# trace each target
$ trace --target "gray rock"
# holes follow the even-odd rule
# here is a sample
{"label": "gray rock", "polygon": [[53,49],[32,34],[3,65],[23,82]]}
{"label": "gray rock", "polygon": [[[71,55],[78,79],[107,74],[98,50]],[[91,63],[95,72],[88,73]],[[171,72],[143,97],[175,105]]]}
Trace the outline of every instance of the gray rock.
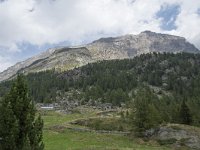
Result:
{"label": "gray rock", "polygon": [[180,52],[199,53],[199,50],[193,45],[187,42],[185,38],[171,35],[155,33],[150,31],[145,31],[137,35],[127,35],[118,37],[102,38],[91,43],[83,46],[71,47],[66,47],[51,49],[45,52],[21,62],[20,62],[4,71],[0,73],[0,81],[6,80],[14,77],[18,72],[26,74],[32,72],[36,72],[54,69],[58,71],[63,71],[68,70],[93,62],[100,60],[121,59],[128,58],[132,58],[141,54],[153,52],[169,52],[176,53]]}
{"label": "gray rock", "polygon": [[182,125],[168,125],[170,126],[165,126],[161,127],[158,129],[151,129],[145,132],[145,135],[148,137],[150,137],[160,141],[165,141],[174,140],[175,143],[174,144],[176,147],[185,146],[189,147],[191,149],[200,149],[200,136],[199,129],[196,130],[192,129],[197,127],[184,126]]}

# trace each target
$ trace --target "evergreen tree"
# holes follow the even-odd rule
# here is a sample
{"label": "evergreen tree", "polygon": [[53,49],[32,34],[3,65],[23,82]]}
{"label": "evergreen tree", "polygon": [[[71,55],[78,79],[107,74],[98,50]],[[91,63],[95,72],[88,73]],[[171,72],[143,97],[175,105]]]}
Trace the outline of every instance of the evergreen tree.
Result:
{"label": "evergreen tree", "polygon": [[149,104],[148,107],[148,114],[147,118],[148,124],[147,128],[153,128],[158,126],[162,121],[161,116],[159,112],[154,105],[155,104]]}
{"label": "evergreen tree", "polygon": [[3,150],[17,150],[16,139],[18,133],[18,126],[17,121],[12,110],[9,101],[8,103],[5,99],[2,101],[2,105],[0,107],[0,149]]}
{"label": "evergreen tree", "polygon": [[[28,89],[26,84],[22,75],[18,75],[16,80],[7,96],[4,98],[2,107],[4,107],[5,111],[1,113],[1,118],[2,123],[1,124],[2,130],[0,131],[2,135],[2,139],[7,139],[7,141],[5,141],[4,145],[10,145],[11,142],[15,145],[17,150],[23,150],[27,149],[36,150],[41,150],[44,148],[42,140],[42,133],[43,123],[40,116],[36,119],[36,112],[33,101],[31,99],[28,93]],[[10,131],[12,136],[12,138],[8,139],[9,135],[10,134],[6,135],[2,133],[7,130],[8,130],[9,126],[13,127],[14,131]],[[19,127],[18,128],[17,132],[13,132],[15,131],[15,126]],[[5,119],[7,119],[3,116],[9,116],[6,122]],[[7,150],[13,150],[13,148],[7,148]]]}
{"label": "evergreen tree", "polygon": [[192,122],[192,116],[191,116],[189,107],[186,105],[185,101],[184,99],[181,105],[180,112],[180,123],[190,125]]}
{"label": "evergreen tree", "polygon": [[42,121],[40,114],[33,124],[32,128],[29,135],[30,143],[32,149],[35,150],[42,150],[44,149],[44,145],[42,141],[43,136],[42,132],[43,126],[43,119]]}
{"label": "evergreen tree", "polygon": [[148,129],[156,127],[161,122],[161,118],[158,111],[155,107],[153,103],[153,100],[156,98],[154,94],[147,88],[143,88],[138,91],[137,92],[135,99],[134,99],[132,111],[131,118],[133,122],[133,129],[135,133],[136,136],[143,136],[143,132]]}

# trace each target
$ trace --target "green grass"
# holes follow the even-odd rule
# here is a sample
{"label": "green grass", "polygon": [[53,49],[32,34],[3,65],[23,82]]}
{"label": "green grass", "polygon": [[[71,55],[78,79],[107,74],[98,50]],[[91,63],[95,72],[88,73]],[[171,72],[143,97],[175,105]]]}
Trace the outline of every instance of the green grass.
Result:
{"label": "green grass", "polygon": [[73,131],[66,128],[56,129],[52,128],[56,126],[62,126],[60,127],[67,125],[67,122],[69,122],[77,119],[84,118],[92,117],[96,114],[90,112],[83,114],[62,114],[51,111],[48,111],[50,112],[46,112],[43,116],[44,122],[44,136],[45,150],[99,150],[167,150],[167,148],[165,147],[161,147],[155,144],[153,144],[149,145],[148,143],[144,143],[140,144],[142,142],[136,142],[139,140],[135,139],[132,139],[126,136],[110,134],[106,134],[91,132],[83,132]]}
{"label": "green grass", "polygon": [[42,117],[44,121],[44,128],[46,128],[57,125],[61,125],[77,119],[86,118],[92,117],[96,115],[96,112],[94,111],[88,110],[90,111],[85,111],[84,115],[83,113],[81,113],[65,114],[56,112],[54,111],[50,111],[40,112],[42,115]]}
{"label": "green grass", "polygon": [[79,132],[71,131],[66,129],[65,131],[61,133],[48,131],[45,131],[44,134],[45,148],[48,150],[66,150],[70,149],[72,150],[97,149],[108,149],[123,150],[127,149],[150,150],[155,150],[153,149],[159,150],[166,149],[168,148],[163,148],[159,146],[155,146],[143,145],[137,144],[137,143],[133,138],[132,140],[125,136],[116,135],[102,134],[86,132]]}
{"label": "green grass", "polygon": [[97,117],[97,118],[81,119],[76,121],[76,124],[88,127],[92,129],[98,130],[102,130],[117,131],[130,131],[131,129],[131,127],[129,123],[125,120],[119,119],[121,118],[113,117],[107,117],[101,118],[103,117]]}
{"label": "green grass", "polygon": [[71,114],[67,115],[53,112],[48,112],[48,114],[44,116],[43,117],[44,121],[44,125],[46,128],[49,127],[57,125],[60,125],[73,120],[79,118],[84,117],[83,115],[79,114]]}

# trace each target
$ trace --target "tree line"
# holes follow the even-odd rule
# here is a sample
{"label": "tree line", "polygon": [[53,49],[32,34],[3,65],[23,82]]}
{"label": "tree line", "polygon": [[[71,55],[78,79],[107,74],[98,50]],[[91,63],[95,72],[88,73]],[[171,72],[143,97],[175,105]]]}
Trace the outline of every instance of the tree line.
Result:
{"label": "tree line", "polygon": [[[153,101],[154,105],[150,109],[156,112],[157,110],[161,115],[162,121],[169,122],[181,122],[178,115],[182,105],[185,103],[189,110],[192,117],[192,124],[196,125],[200,125],[200,99],[199,101],[200,93],[200,54],[182,53],[175,54],[169,53],[152,53],[150,54],[143,54],[132,59],[116,60],[107,60],[89,64],[69,71],[59,73],[54,70],[36,73],[31,73],[26,76],[27,83],[29,84],[30,90],[30,94],[36,102],[50,103],[55,102],[57,96],[61,94],[73,92],[74,99],[77,99],[84,103],[91,101],[109,102],[114,105],[119,106],[123,103],[127,104],[127,106],[135,99],[136,91],[141,87],[149,87],[155,96]],[[0,84],[0,95],[3,95],[9,88],[13,81],[7,81]]]}

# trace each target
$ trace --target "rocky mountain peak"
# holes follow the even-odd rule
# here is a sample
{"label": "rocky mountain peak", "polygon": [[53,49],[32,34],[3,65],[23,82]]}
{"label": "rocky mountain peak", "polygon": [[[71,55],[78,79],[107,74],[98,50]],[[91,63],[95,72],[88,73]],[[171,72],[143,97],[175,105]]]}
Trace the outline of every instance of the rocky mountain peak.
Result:
{"label": "rocky mountain peak", "polygon": [[150,35],[159,34],[154,32],[153,32],[149,30],[146,30],[140,33],[141,34],[146,34]]}
{"label": "rocky mountain peak", "polygon": [[147,30],[142,32],[138,35],[141,36],[146,36],[150,38],[154,38],[152,37],[156,38],[155,37],[159,38],[163,37],[161,38],[175,39],[181,39],[186,41],[187,40],[183,37],[172,35],[162,33],[158,33]]}
{"label": "rocky mountain peak", "polygon": [[63,71],[67,70],[93,62],[100,60],[121,59],[128,58],[132,58],[136,56],[144,53],[157,52],[165,52],[176,53],[180,52],[199,53],[199,50],[192,44],[186,41],[186,39],[182,37],[165,34],[157,33],[149,31],[144,31],[137,35],[128,34],[123,36],[113,37],[101,38],[91,43],[84,46],[68,47],[53,48],[48,50],[47,51],[28,59],[13,66],[9,68],[0,74],[0,81],[6,80],[13,77],[20,72],[26,73],[44,71],[44,70],[55,69],[59,71]]}

